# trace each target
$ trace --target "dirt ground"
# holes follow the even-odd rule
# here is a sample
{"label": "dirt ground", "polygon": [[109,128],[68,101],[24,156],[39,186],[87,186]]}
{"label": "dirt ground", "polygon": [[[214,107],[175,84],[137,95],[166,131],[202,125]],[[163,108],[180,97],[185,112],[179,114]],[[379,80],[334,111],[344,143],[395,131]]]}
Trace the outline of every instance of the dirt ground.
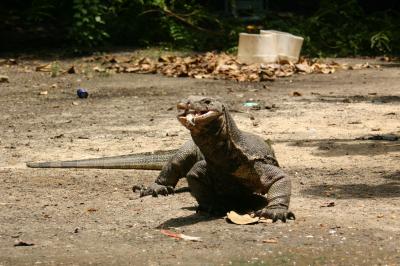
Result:
{"label": "dirt ground", "polygon": [[[400,265],[400,141],[359,140],[355,139],[370,134],[400,134],[400,66],[393,63],[377,68],[337,72],[333,74],[297,75],[272,82],[252,83],[239,83],[232,81],[169,78],[158,75],[118,74],[112,75],[94,74],[90,76],[78,74],[50,77],[49,73],[22,70],[18,67],[0,66],[0,74],[9,76],[9,83],[0,83],[0,265],[229,265]],[[24,162],[89,158],[175,148],[189,138],[189,134],[176,120],[175,102],[191,93],[222,96],[229,105],[240,128],[272,140],[280,165],[292,176],[293,190],[290,207],[297,217],[295,221],[240,226],[228,223],[225,219],[211,219],[195,213],[196,203],[189,193],[179,193],[168,197],[140,198],[130,190],[133,184],[151,184],[157,175],[157,171],[119,170],[28,169]],[[162,235],[161,228],[201,238],[201,242],[179,240]],[[249,99],[264,100],[268,109],[246,110],[242,103]],[[80,85],[90,92],[89,99],[78,99],[75,92]],[[33,246],[13,246],[22,242]],[[178,186],[186,186],[183,180]]]}

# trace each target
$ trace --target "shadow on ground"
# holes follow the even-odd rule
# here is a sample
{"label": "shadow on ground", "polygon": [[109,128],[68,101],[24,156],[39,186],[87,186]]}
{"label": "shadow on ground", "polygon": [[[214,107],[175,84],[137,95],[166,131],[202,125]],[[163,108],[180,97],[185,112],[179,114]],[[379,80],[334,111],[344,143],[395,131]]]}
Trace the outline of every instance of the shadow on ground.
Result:
{"label": "shadow on ground", "polygon": [[[343,198],[387,198],[400,197],[400,171],[398,171],[380,176],[382,178],[392,180],[386,183],[374,184],[328,184],[318,185],[312,186],[306,189],[302,190],[302,194],[303,193],[315,196],[324,197],[331,196]],[[379,182],[379,179],[376,180]]]}
{"label": "shadow on ground", "polygon": [[400,171],[396,171],[396,172],[383,176],[383,178],[392,180],[399,181],[400,183]]}
{"label": "shadow on ground", "polygon": [[168,228],[173,227],[179,227],[196,224],[196,223],[214,220],[221,218],[219,217],[214,217],[206,215],[195,213],[190,215],[182,217],[172,218],[164,222],[156,227],[158,229]]}
{"label": "shadow on ground", "polygon": [[337,103],[355,103],[366,102],[378,104],[391,103],[396,103],[400,102],[400,96],[394,95],[354,95],[350,96],[340,95],[318,95],[317,97],[313,98],[300,98],[299,101],[306,102],[314,102]]}
{"label": "shadow on ground", "polygon": [[316,147],[317,151],[313,152],[314,155],[319,156],[328,157],[349,156],[359,155],[370,156],[400,151],[400,141],[378,141],[342,139],[335,140],[329,139],[319,139],[317,140],[313,140],[297,141],[289,144],[290,146],[305,147]]}

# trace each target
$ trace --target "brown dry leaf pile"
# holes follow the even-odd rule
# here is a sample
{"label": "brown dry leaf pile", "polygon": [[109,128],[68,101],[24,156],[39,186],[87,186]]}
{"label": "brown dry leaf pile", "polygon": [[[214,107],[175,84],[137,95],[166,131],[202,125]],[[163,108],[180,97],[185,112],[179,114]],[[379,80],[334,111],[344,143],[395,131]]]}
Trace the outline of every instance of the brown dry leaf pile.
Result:
{"label": "brown dry leaf pile", "polygon": [[296,64],[287,61],[274,64],[253,64],[249,65],[240,63],[235,57],[224,53],[216,54],[218,53],[208,53],[184,57],[174,56],[162,56],[156,61],[146,57],[138,60],[133,60],[126,58],[120,58],[108,56],[96,59],[101,62],[103,66],[94,68],[95,71],[104,72],[109,71],[119,73],[160,73],[167,76],[176,77],[190,77],[200,79],[206,78],[217,79],[226,79],[240,81],[271,81],[280,77],[287,77],[297,73],[309,74],[314,73],[330,74],[340,69],[358,69],[375,67],[367,63],[350,66],[336,62],[324,63],[314,60],[302,59]]}
{"label": "brown dry leaf pile", "polygon": [[[233,56],[222,53],[217,53],[209,52],[207,53],[184,57],[174,56],[162,56],[155,60],[145,57],[138,59],[130,57],[108,55],[89,58],[85,60],[88,63],[94,63],[97,65],[92,68],[96,72],[119,73],[138,73],[153,74],[158,73],[172,77],[188,77],[200,79],[208,78],[211,79],[223,79],[241,81],[271,81],[281,77],[289,77],[296,73],[306,74],[315,73],[330,74],[341,69],[347,70],[367,68],[376,66],[368,64],[359,64],[352,66],[335,62],[323,63],[317,60],[301,59],[295,64],[288,61],[283,61],[278,63],[266,64],[262,64],[258,63],[249,65],[241,63]],[[51,64],[36,67],[36,71],[51,71]],[[76,73],[77,71],[73,66],[65,72],[70,73]]]}

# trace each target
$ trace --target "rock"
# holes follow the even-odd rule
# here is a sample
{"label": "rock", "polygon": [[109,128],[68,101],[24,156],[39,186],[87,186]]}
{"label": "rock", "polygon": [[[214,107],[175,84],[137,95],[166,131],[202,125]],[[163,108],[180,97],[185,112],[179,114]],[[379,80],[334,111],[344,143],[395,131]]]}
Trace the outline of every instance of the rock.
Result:
{"label": "rock", "polygon": [[0,83],[9,83],[9,77],[5,75],[0,75]]}

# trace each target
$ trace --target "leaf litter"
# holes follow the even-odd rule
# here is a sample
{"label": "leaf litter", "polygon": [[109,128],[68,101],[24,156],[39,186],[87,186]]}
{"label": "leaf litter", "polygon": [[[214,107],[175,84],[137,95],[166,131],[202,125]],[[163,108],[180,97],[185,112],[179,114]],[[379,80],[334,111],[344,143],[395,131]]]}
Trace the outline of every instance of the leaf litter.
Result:
{"label": "leaf litter", "polygon": [[289,77],[296,73],[305,74],[317,73],[326,74],[334,73],[338,70],[360,69],[374,67],[378,67],[368,63],[351,66],[332,61],[328,63],[324,63],[319,60],[313,60],[301,58],[297,64],[287,61],[282,61],[278,63],[265,64],[259,63],[250,65],[241,63],[234,56],[222,53],[207,52],[209,53],[199,54],[184,57],[178,56],[162,56],[155,60],[145,57],[138,59],[129,59],[125,57],[110,57],[109,55],[94,59],[101,63],[103,67],[95,66],[94,70],[99,72],[132,73],[152,74],[157,73],[172,77],[189,77],[199,79],[218,79],[255,82],[264,81],[271,81],[281,77]]}
{"label": "leaf litter", "polygon": [[[177,56],[173,55],[161,56],[156,59],[145,57],[136,58],[132,56],[121,56],[111,55],[95,56],[84,59],[84,64],[80,64],[79,68],[87,68],[88,64],[94,72],[105,73],[120,73],[161,74],[170,77],[187,77],[199,79],[216,79],[255,82],[264,81],[272,81],[278,78],[285,77],[289,77],[295,74],[310,74],[314,73],[325,74],[332,74],[339,70],[352,70],[368,68],[377,68],[381,66],[367,63],[351,65],[338,63],[334,61],[324,62],[318,59],[313,59],[301,58],[296,64],[289,61],[281,61],[278,63],[272,63],[266,64],[262,63],[250,64],[245,64],[238,61],[235,56],[224,53],[209,52],[187,56]],[[53,63],[49,63],[36,66],[35,70],[42,72],[51,72]],[[73,65],[64,70],[60,69],[60,73],[64,74],[66,73],[71,74],[80,73],[77,66]]]}

